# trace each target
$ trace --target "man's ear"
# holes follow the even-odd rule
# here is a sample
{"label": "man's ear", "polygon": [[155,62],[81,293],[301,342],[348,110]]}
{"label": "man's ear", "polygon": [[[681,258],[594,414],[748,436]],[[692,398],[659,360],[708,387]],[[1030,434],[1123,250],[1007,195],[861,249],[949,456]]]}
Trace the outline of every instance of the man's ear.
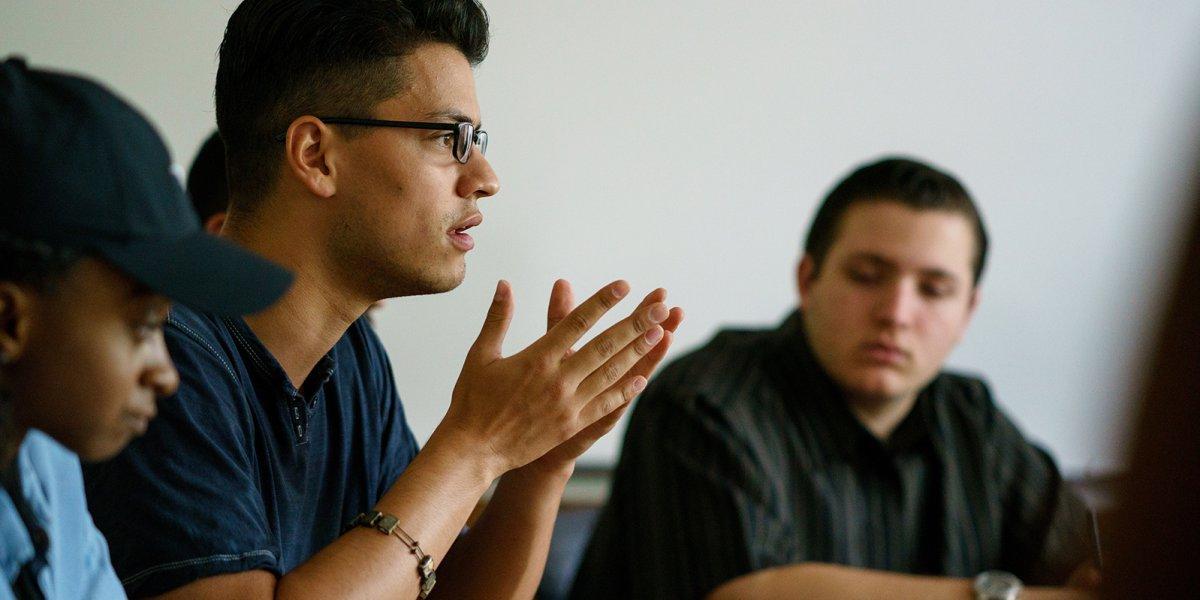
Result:
{"label": "man's ear", "polygon": [[316,117],[310,116],[302,116],[293,121],[287,131],[285,141],[285,152],[287,171],[304,187],[311,193],[322,198],[329,198],[336,193],[336,172],[333,159],[333,131]]}
{"label": "man's ear", "polygon": [[970,295],[968,300],[967,323],[972,318],[981,300],[981,288],[978,284],[974,284],[970,292]]}
{"label": "man's ear", "polygon": [[224,211],[212,214],[203,224],[205,231],[213,235],[219,235],[227,219],[228,213]]}
{"label": "man's ear", "polygon": [[8,363],[18,359],[27,343],[31,309],[33,304],[33,292],[28,288],[13,282],[3,281],[0,285],[0,363]]}
{"label": "man's ear", "polygon": [[811,289],[811,285],[815,277],[815,273],[816,269],[814,260],[810,254],[805,253],[803,256],[796,269],[796,281],[798,293],[799,293],[801,306],[805,305],[805,299],[809,294]]}
{"label": "man's ear", "polygon": [[956,344],[963,339],[981,299],[981,288],[977,285],[973,285],[967,300],[968,304],[966,313],[955,337]]}

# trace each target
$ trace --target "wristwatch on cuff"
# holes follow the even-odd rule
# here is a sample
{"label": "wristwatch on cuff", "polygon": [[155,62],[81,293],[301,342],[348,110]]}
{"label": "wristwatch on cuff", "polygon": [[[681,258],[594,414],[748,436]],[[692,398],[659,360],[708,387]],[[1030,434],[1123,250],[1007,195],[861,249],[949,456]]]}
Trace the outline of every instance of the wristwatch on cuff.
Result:
{"label": "wristwatch on cuff", "polygon": [[973,586],[976,600],[1018,600],[1023,587],[1021,580],[1011,573],[993,570],[981,573],[975,578]]}

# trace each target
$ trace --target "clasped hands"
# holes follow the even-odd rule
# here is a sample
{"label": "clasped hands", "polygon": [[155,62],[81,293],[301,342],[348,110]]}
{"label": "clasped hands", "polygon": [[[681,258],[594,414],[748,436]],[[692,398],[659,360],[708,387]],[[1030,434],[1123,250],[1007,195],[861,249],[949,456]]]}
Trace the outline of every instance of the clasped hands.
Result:
{"label": "clasped hands", "polygon": [[515,308],[510,284],[500,280],[480,334],[469,351],[452,396],[451,404],[442,425],[465,437],[466,451],[478,453],[494,477],[520,467],[570,472],[576,458],[614,426],[631,401],[645,387],[649,375],[666,354],[673,333],[683,319],[682,309],[665,306],[666,291],[660,288],[649,293],[633,312],[575,351],[571,348],[629,293],[629,285],[621,280],[606,285],[576,308],[570,285],[561,279],[554,284],[547,313],[548,333],[519,352],[504,358],[501,347]]}

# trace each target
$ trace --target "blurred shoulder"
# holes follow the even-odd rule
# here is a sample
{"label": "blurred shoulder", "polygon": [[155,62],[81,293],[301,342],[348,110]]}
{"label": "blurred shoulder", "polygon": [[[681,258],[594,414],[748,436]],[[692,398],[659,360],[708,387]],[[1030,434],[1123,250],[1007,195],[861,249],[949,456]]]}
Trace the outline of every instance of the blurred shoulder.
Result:
{"label": "blurred shoulder", "polygon": [[667,402],[697,408],[702,404],[710,408],[730,407],[761,395],[757,393],[761,387],[770,383],[766,373],[766,366],[779,345],[779,332],[775,329],[726,328],[719,331],[700,347],[686,353],[667,364],[651,381],[643,397],[645,402]]}

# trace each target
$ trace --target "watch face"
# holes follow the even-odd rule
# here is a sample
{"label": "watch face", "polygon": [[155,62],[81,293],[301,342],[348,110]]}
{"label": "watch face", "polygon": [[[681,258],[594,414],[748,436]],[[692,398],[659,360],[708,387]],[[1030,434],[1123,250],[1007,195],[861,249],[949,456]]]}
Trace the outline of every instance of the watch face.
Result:
{"label": "watch face", "polygon": [[1022,586],[1020,579],[1009,573],[998,571],[989,571],[981,574],[977,577],[973,586],[977,596],[981,600],[1015,600],[1021,590]]}

